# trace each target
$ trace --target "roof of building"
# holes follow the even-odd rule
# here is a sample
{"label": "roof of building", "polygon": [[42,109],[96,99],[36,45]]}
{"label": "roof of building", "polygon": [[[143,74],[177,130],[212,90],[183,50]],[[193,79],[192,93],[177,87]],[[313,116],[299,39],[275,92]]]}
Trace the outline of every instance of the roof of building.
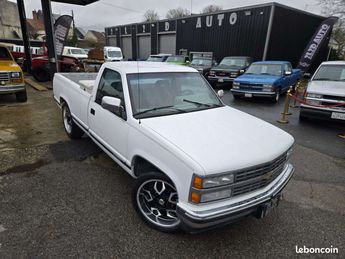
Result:
{"label": "roof of building", "polygon": [[97,39],[98,42],[104,42],[105,40],[105,35],[101,32],[96,31],[92,30],[89,30],[88,33],[92,33]]}
{"label": "roof of building", "polygon": [[27,19],[27,23],[31,28],[32,29],[37,31],[44,30],[45,30],[45,28],[43,22],[43,21],[35,19]]}
{"label": "roof of building", "polygon": [[195,69],[190,67],[178,65],[171,64],[163,62],[149,62],[141,61],[143,62],[129,61],[124,61],[122,62],[111,62],[105,63],[105,67],[117,70],[127,74],[135,73],[139,73],[170,72],[199,72]]}

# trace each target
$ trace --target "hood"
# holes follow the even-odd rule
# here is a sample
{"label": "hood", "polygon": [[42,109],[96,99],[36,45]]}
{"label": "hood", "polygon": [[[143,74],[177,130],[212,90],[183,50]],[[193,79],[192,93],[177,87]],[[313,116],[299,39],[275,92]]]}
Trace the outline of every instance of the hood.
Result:
{"label": "hood", "polygon": [[0,60],[0,71],[10,71],[21,72],[21,68],[19,66],[15,61],[11,60]]}
{"label": "hood", "polygon": [[221,65],[216,66],[212,68],[212,71],[223,71],[232,72],[236,72],[242,69],[242,67],[231,67],[223,65],[219,64]]}
{"label": "hood", "polygon": [[249,84],[253,83],[258,84],[272,84],[277,80],[281,77],[280,76],[268,75],[263,75],[247,74],[243,74],[236,79],[236,82],[245,84]]}
{"label": "hood", "polygon": [[318,80],[309,82],[307,90],[308,93],[312,93],[326,95],[340,96],[344,97],[345,95],[345,81],[341,82],[335,81],[316,81]]}
{"label": "hood", "polygon": [[190,65],[190,67],[194,68],[198,70],[198,69],[203,70],[210,69],[210,66],[195,65]]}
{"label": "hood", "polygon": [[183,153],[188,157],[201,166],[207,175],[241,169],[271,161],[288,150],[292,145],[294,141],[292,136],[280,129],[270,124],[250,115],[227,106],[196,112],[142,119],[141,124],[154,134],[157,134]]}

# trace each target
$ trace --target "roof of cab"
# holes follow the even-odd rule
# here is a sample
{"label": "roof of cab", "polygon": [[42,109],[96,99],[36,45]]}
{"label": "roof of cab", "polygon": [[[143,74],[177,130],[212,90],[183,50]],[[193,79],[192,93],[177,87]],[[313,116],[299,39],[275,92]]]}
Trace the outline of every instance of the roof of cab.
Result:
{"label": "roof of cab", "polygon": [[280,65],[289,63],[291,62],[285,61],[260,61],[252,63],[255,64],[273,64]]}
{"label": "roof of cab", "polygon": [[345,65],[345,61],[324,61],[326,62],[322,62],[322,65]]}
{"label": "roof of cab", "polygon": [[116,70],[125,73],[129,74],[134,73],[141,73],[164,72],[199,72],[195,69],[190,67],[179,65],[175,65],[170,63],[160,62],[147,62],[143,61],[139,62],[133,61],[123,61],[121,62],[109,62],[104,65],[107,68]]}

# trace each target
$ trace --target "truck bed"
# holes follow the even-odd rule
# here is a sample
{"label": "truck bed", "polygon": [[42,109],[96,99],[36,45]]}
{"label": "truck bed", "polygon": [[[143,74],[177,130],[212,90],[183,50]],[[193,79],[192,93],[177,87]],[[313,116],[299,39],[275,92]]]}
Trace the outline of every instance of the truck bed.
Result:
{"label": "truck bed", "polygon": [[91,94],[93,87],[95,81],[97,76],[97,73],[61,73],[59,74],[67,78],[80,86],[81,89]]}

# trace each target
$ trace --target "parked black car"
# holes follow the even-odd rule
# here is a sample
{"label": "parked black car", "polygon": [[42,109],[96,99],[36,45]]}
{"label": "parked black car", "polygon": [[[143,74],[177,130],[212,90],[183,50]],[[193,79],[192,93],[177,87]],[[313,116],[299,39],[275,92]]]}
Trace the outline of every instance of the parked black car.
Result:
{"label": "parked black car", "polygon": [[207,78],[209,82],[212,86],[216,86],[219,83],[232,83],[235,78],[244,73],[249,66],[252,62],[252,58],[247,56],[230,56],[228,57],[224,57],[222,61],[221,61],[219,65],[212,67],[207,77]]}
{"label": "parked black car", "polygon": [[196,57],[195,59],[194,57],[190,65],[190,66],[198,70],[200,74],[205,75],[203,76],[207,77],[209,72],[212,67],[217,65],[217,64],[216,60],[211,58],[205,57]]}

